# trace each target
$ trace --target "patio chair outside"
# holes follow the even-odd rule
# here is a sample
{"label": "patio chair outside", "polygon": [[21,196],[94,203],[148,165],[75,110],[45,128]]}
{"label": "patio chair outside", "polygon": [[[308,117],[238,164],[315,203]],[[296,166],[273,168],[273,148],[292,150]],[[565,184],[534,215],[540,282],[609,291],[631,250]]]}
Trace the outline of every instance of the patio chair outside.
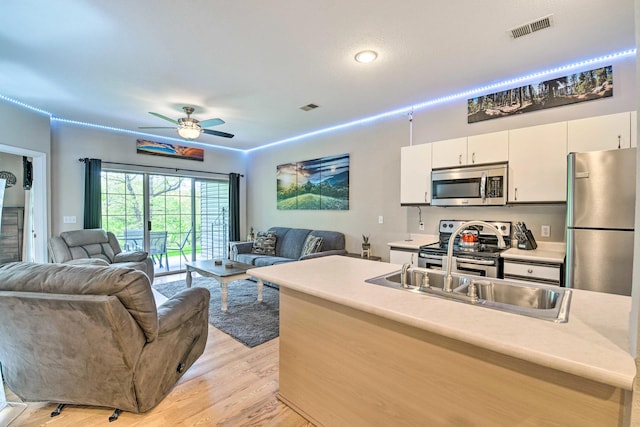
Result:
{"label": "patio chair outside", "polygon": [[159,267],[163,267],[163,257],[164,257],[167,271],[169,268],[167,249],[167,231],[152,231],[149,233],[150,241],[150,249],[149,254],[155,262],[157,259],[159,263]]}
{"label": "patio chair outside", "polygon": [[184,248],[189,240],[189,237],[192,231],[191,227],[185,234],[182,238],[180,243],[178,247],[168,247],[167,250],[179,250],[185,261],[185,263],[189,261],[184,251]]}

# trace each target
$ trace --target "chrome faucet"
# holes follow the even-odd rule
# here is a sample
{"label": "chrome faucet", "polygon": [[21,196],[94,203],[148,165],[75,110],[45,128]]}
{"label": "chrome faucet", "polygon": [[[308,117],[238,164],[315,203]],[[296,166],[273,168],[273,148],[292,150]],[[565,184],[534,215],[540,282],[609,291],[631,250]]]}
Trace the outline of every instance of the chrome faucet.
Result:
{"label": "chrome faucet", "polygon": [[498,247],[503,248],[507,247],[500,231],[494,226],[483,221],[469,221],[459,225],[452,233],[449,238],[447,256],[447,265],[443,291],[448,292],[452,292],[452,278],[451,273],[453,253],[454,242],[457,235],[467,228],[471,226],[477,225],[485,227],[494,233],[498,238]]}
{"label": "chrome faucet", "polygon": [[402,267],[401,276],[401,284],[402,288],[407,288],[408,286],[408,277],[407,277],[410,264],[408,263],[404,263]]}

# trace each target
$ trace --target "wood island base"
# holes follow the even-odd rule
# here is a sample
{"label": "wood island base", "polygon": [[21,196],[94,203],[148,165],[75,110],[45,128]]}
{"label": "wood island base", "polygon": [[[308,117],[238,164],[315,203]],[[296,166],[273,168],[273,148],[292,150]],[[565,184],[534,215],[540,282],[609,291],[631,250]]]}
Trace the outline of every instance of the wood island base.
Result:
{"label": "wood island base", "polygon": [[536,426],[543,425],[616,426],[623,425],[625,390],[505,355],[290,289],[280,287],[280,399],[317,426],[351,425],[503,425]]}

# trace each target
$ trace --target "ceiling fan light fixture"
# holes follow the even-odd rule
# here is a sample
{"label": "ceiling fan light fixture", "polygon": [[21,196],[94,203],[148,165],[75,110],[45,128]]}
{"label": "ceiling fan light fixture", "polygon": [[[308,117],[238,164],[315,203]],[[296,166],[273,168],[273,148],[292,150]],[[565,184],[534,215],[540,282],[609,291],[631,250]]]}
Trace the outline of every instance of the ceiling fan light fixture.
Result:
{"label": "ceiling fan light fixture", "polygon": [[360,63],[368,63],[372,62],[376,59],[378,55],[376,51],[370,50],[359,51],[355,56],[355,60]]}
{"label": "ceiling fan light fixture", "polygon": [[185,139],[190,140],[197,138],[201,134],[201,130],[199,127],[189,126],[185,126],[177,128],[177,131],[180,136],[181,137]]}

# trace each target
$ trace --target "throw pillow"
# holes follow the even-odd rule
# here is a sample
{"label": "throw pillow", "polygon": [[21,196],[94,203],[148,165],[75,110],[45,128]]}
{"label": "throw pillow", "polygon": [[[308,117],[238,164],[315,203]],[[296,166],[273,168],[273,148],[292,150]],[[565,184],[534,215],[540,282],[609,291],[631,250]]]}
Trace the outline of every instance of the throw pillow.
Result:
{"label": "throw pillow", "polygon": [[270,231],[268,232],[258,232],[253,243],[252,252],[254,254],[273,256],[275,255],[276,235],[276,231]]}
{"label": "throw pillow", "polygon": [[309,235],[306,239],[303,246],[301,257],[314,253],[319,252],[323,241],[322,237],[320,237]]}

